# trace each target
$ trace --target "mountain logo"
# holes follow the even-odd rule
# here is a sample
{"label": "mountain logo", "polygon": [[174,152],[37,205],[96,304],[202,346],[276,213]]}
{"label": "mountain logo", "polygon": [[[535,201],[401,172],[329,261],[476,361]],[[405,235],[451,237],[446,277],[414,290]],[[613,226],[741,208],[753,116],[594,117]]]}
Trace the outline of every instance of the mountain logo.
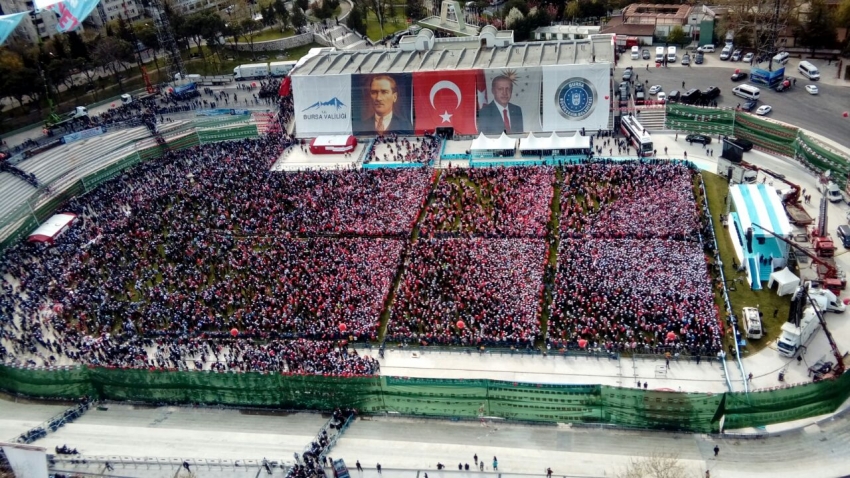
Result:
{"label": "mountain logo", "polygon": [[315,109],[320,109],[324,107],[334,107],[339,110],[346,106],[342,101],[335,97],[334,97],[329,100],[322,102],[317,102],[310,106],[301,111],[302,112]]}

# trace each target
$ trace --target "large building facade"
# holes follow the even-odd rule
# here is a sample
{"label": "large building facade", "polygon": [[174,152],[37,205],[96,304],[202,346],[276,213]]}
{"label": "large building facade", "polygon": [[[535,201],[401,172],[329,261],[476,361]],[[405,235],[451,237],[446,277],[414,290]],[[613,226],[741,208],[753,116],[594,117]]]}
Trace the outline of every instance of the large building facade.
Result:
{"label": "large building facade", "polygon": [[484,28],[479,37],[453,38],[441,41],[425,28],[409,41],[402,41],[408,48],[323,52],[302,62],[291,72],[295,103],[297,137],[303,138],[338,134],[371,135],[386,133],[422,134],[446,127],[461,135],[543,132],[593,131],[611,128],[611,72],[614,65],[614,38],[610,35],[594,35],[585,40],[513,43]]}

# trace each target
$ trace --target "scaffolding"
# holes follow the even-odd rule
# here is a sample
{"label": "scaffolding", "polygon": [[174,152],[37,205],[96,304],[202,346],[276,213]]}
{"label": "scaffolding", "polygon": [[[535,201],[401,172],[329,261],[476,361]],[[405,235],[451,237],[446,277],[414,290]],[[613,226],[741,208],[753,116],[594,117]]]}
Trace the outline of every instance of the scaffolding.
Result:
{"label": "scaffolding", "polygon": [[157,38],[161,49],[164,51],[166,60],[166,68],[168,75],[169,81],[176,79],[179,73],[181,79],[185,75],[185,71],[182,58],[169,21],[168,16],[164,11],[161,0],[150,0],[148,6],[150,18],[153,18],[157,34]]}

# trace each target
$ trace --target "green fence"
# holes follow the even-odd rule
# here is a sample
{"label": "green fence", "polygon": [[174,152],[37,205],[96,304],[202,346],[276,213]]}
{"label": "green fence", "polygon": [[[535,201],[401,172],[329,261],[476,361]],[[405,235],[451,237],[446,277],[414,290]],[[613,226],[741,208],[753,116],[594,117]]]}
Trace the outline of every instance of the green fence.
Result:
{"label": "green fence", "polygon": [[744,138],[751,141],[757,146],[770,152],[790,157],[794,156],[795,147],[794,145],[799,131],[797,128],[771,122],[748,114],[741,113],[736,115],[734,132],[737,137]]}
{"label": "green fence", "polygon": [[667,104],[666,109],[666,128],[676,130],[694,133],[700,133],[712,135],[732,135],[735,123],[735,110],[717,108],[701,107],[678,104]]}
{"label": "green fence", "polygon": [[850,173],[850,158],[847,157],[828,149],[819,143],[802,131],[800,131],[795,143],[796,153],[796,157],[823,171],[828,170],[838,174],[831,175],[831,180],[843,186],[847,179],[848,173]]}
{"label": "green fence", "polygon": [[197,130],[197,133],[201,144],[207,144],[216,142],[238,140],[250,138],[255,138],[259,136],[258,130],[256,125],[242,125],[220,129]]}
{"label": "green fence", "polygon": [[89,395],[103,399],[155,402],[217,404],[298,409],[326,410],[338,407],[353,407],[367,413],[395,412],[408,415],[471,418],[485,416],[527,421],[612,424],[617,426],[676,430],[705,433],[718,432],[723,417],[727,429],[754,427],[815,416],[835,411],[850,395],[850,373],[837,380],[763,392],[710,394],[656,391],[595,385],[569,385],[535,384],[489,380],[435,379],[391,377],[335,377],[288,375],[272,373],[226,373],[78,367],[50,370],[0,366],[0,390],[34,397],[73,398]]}

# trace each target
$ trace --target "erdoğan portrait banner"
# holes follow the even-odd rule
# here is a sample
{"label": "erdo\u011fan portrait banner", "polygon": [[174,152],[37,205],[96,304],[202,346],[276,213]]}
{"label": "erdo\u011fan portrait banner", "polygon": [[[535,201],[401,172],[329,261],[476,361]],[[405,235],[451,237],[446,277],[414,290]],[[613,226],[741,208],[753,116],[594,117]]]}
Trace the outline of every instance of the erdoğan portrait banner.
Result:
{"label": "erdo\u011fan portrait banner", "polygon": [[474,70],[454,70],[452,71],[441,71],[419,72],[413,74],[413,84],[415,112],[415,134],[433,133],[438,127],[452,127],[457,134],[476,134],[476,84],[474,80],[478,72]]}

